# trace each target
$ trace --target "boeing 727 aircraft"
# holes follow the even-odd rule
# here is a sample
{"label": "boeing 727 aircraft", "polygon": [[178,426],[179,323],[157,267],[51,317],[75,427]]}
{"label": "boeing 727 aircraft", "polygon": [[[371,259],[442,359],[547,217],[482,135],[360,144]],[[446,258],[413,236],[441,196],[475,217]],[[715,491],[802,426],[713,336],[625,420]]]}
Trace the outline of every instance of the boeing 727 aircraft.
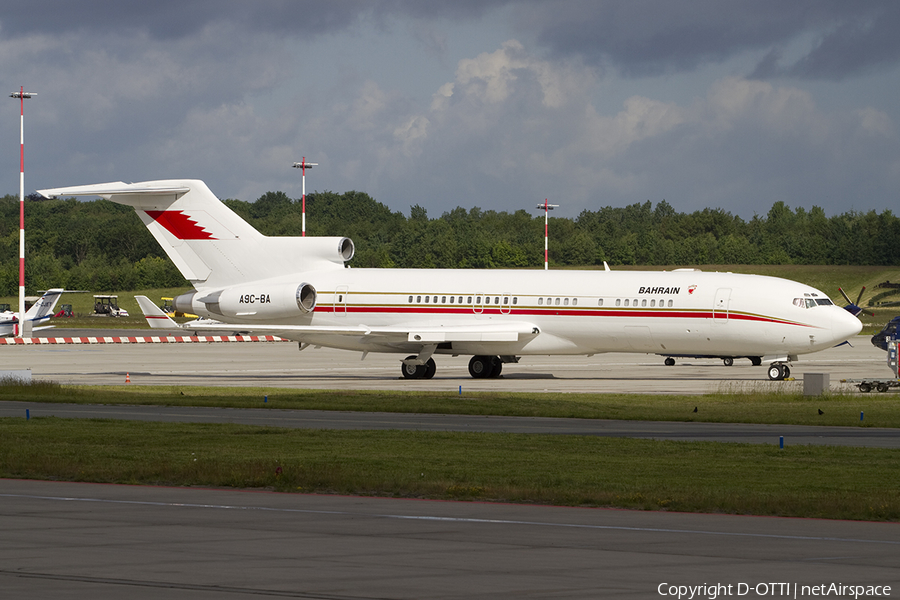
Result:
{"label": "boeing 727 aircraft", "polygon": [[262,235],[217,199],[201,180],[167,180],[128,184],[120,182],[43,190],[44,197],[98,196],[132,207],[195,289],[174,299],[174,309],[220,321],[201,325],[202,330],[243,331],[276,335],[310,345],[360,351],[402,353],[401,372],[407,378],[431,378],[436,372],[435,354],[472,355],[468,369],[473,377],[498,377],[504,364],[532,355],[590,355],[607,352],[623,352],[751,358],[756,364],[767,363],[770,379],[787,379],[796,356],[839,345],[862,330],[860,321],[816,289],[800,283],[772,277],[680,269],[660,272],[437,269],[352,269],[345,266],[355,253],[352,240],[341,237],[270,237]]}

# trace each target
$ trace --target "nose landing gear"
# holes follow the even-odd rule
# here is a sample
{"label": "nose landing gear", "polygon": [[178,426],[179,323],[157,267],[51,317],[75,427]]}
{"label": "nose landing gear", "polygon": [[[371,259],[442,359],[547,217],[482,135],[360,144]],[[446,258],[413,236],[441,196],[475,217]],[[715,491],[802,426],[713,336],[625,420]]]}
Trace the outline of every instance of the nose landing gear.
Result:
{"label": "nose landing gear", "polygon": [[790,369],[788,365],[783,363],[772,363],[768,369],[768,376],[770,380],[787,380],[790,376]]}

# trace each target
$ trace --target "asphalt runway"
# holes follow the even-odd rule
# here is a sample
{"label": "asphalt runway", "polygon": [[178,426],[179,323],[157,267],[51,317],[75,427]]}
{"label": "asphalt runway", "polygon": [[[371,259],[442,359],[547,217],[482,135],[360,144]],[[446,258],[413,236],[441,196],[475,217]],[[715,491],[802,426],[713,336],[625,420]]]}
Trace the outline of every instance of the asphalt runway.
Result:
{"label": "asphalt runway", "polygon": [[0,587],[7,598],[232,598],[287,597],[312,599],[651,598],[678,594],[669,586],[732,585],[730,596],[804,597],[802,585],[889,585],[894,596],[900,588],[900,525],[896,524],[412,500],[7,480],[0,480]]}
{"label": "asphalt runway", "polygon": [[[858,336],[853,343],[802,357],[791,367],[795,381],[769,382],[765,367],[752,367],[748,359],[737,359],[730,368],[717,359],[678,359],[676,366],[666,367],[662,357],[654,355],[615,353],[591,356],[523,357],[519,364],[506,364],[499,379],[473,379],[467,374],[468,356],[435,356],[438,368],[434,379],[409,380],[400,378],[400,354],[370,354],[362,361],[362,354],[339,350],[308,348],[298,352],[298,345],[290,342],[9,346],[0,347],[0,359],[6,369],[31,369],[35,378],[74,384],[97,385],[123,384],[127,373],[132,385],[183,385],[277,387],[288,388],[459,391],[621,392],[675,394],[697,394],[725,391],[802,388],[803,373],[829,373],[832,391],[856,392],[856,388],[839,380],[867,377],[892,378],[884,352],[872,346],[868,336]],[[86,335],[64,330],[50,330],[47,335]],[[101,335],[121,335],[125,332],[97,331]]]}

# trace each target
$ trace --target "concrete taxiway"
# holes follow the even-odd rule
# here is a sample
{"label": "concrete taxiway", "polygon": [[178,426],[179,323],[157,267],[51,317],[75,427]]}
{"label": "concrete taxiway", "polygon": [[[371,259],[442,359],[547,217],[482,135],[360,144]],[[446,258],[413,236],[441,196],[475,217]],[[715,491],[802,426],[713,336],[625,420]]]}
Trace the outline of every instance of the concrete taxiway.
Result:
{"label": "concrete taxiway", "polygon": [[216,490],[0,480],[0,588],[8,598],[230,598],[287,597],[312,599],[647,598],[676,594],[669,586],[731,585],[731,596],[794,596],[794,586],[840,584],[892,586],[891,596],[900,591],[900,525],[895,524],[535,506],[285,494]]}
{"label": "concrete taxiway", "polygon": [[230,409],[190,407],[58,404],[6,401],[0,403],[0,417],[25,417],[94,418],[165,422],[222,423],[309,429],[442,431],[619,437],[667,440],[799,445],[821,445],[900,449],[900,429],[727,423],[629,421],[590,419],[424,414],[265,409]]}
{"label": "concrete taxiway", "polygon": [[[737,359],[730,368],[717,359],[678,359],[676,366],[664,366],[662,357],[654,355],[614,353],[591,356],[523,357],[519,364],[506,364],[499,379],[471,379],[467,369],[469,357],[435,356],[438,368],[434,379],[407,380],[400,377],[400,354],[368,354],[363,361],[361,353],[310,347],[298,352],[298,344],[287,342],[183,344],[145,344],[14,346],[0,347],[0,359],[5,369],[31,369],[35,378],[74,384],[101,385],[123,384],[127,372],[132,385],[260,386],[294,388],[459,391],[498,391],[602,392],[686,394],[765,389],[802,388],[803,373],[829,373],[832,391],[857,391],[839,380],[866,377],[891,378],[884,352],[872,346],[867,336],[859,336],[849,344],[802,357],[791,367],[795,381],[769,382],[765,367],[752,367],[748,359]],[[121,335],[106,331],[101,335]]]}

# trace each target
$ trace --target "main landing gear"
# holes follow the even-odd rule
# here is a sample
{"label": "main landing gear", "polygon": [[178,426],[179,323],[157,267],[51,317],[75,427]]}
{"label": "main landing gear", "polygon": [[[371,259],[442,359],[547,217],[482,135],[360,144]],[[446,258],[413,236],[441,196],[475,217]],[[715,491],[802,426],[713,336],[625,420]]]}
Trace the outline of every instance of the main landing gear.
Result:
{"label": "main landing gear", "polygon": [[772,363],[768,369],[768,376],[770,380],[785,380],[789,378],[791,372],[789,366],[783,363]]}
{"label": "main landing gear", "polygon": [[[434,375],[436,371],[436,365],[433,359],[429,358],[424,364],[418,365],[407,362],[401,362],[401,372],[404,378],[414,379],[418,379],[422,378],[427,379],[431,379]],[[413,360],[417,358],[414,354],[406,358],[407,361]]]}
{"label": "main landing gear", "polygon": [[492,356],[476,355],[470,360],[468,368],[470,375],[474,378],[495,378],[499,377],[502,370],[502,361],[499,356]]}
{"label": "main landing gear", "polygon": [[[474,378],[496,378],[500,376],[502,370],[503,360],[498,356],[492,356],[476,355],[470,360],[468,368],[470,375]],[[404,378],[411,379],[430,379],[435,375],[436,367],[434,360],[430,358],[423,364],[415,364],[415,360],[421,360],[415,355],[410,355],[401,364],[401,373]]]}

